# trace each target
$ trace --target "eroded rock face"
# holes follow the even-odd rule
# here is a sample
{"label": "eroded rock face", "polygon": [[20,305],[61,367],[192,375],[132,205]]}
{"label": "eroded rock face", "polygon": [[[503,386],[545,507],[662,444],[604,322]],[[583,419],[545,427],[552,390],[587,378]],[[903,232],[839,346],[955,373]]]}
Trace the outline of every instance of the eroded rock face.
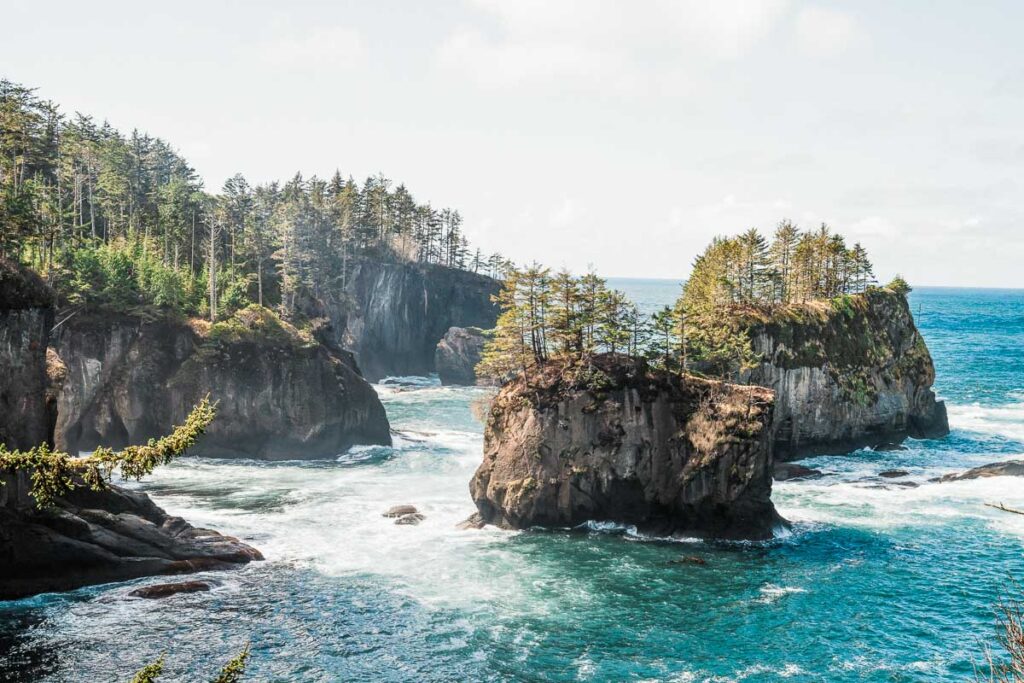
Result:
{"label": "eroded rock face", "polygon": [[48,441],[50,437],[45,394],[48,380],[46,356],[48,333],[54,322],[52,293],[36,274],[0,258],[0,443],[12,448],[27,449]]}
{"label": "eroded rock face", "polygon": [[484,459],[469,487],[483,521],[507,528],[573,527],[592,520],[625,523],[653,533],[741,539],[771,538],[773,528],[783,523],[770,500],[772,480],[771,424],[772,396],[768,390],[650,372],[643,363],[605,355],[594,361],[607,380],[605,388],[592,392],[550,370],[530,388],[520,379],[504,388],[494,401],[486,429]]}
{"label": "eroded rock face", "polygon": [[443,385],[456,385],[471,386],[477,383],[475,368],[480,361],[486,338],[484,331],[478,328],[451,327],[437,345],[435,353],[435,368]]}
{"label": "eroded rock face", "polygon": [[490,298],[500,290],[500,282],[486,276],[429,264],[396,264],[367,260],[355,260],[352,264],[344,299],[327,307],[326,313],[336,331],[336,343],[354,352],[364,376],[372,382],[387,376],[427,375],[435,370],[435,352],[438,342],[452,326],[492,328],[497,320],[498,310]]}
{"label": "eroded rock face", "polygon": [[100,491],[77,489],[48,509],[38,509],[29,493],[30,483],[26,474],[0,473],[5,486],[0,487],[0,600],[15,599],[38,593],[70,590],[87,585],[126,580],[143,576],[233,568],[254,560],[263,559],[259,551],[235,539],[210,530],[193,527],[181,518],[169,516],[144,494],[115,487]]}
{"label": "eroded rock face", "polygon": [[278,340],[210,340],[185,323],[166,319],[149,323],[124,316],[104,314],[75,317],[60,329],[53,345],[68,371],[58,398],[55,440],[58,447],[73,453],[89,450],[100,444],[116,448],[162,435],[184,420],[193,406],[208,393],[218,402],[216,419],[190,453],[203,456],[278,459],[333,457],[355,444],[390,444],[390,428],[383,407],[371,386],[362,378],[347,355],[316,343],[302,344]]}
{"label": "eroded rock face", "polygon": [[752,325],[752,346],[764,361],[745,375],[744,380],[776,391],[776,457],[782,461],[820,454],[841,454],[865,447],[900,442],[907,437],[940,438],[949,432],[944,402],[937,401],[932,389],[935,373],[930,354],[916,327],[905,297],[889,290],[876,288],[860,295],[798,307]]}

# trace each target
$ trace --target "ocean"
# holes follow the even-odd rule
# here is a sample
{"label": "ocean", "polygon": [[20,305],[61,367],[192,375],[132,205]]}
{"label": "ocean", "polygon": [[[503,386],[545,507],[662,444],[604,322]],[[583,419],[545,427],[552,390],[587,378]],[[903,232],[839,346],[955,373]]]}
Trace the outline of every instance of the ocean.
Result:
{"label": "ocean", "polygon": [[[931,478],[990,462],[1024,456],[1024,291],[921,288],[910,295],[911,306],[937,366],[936,390],[948,404],[952,434],[939,441],[908,441],[906,451],[815,458],[804,463],[827,472],[820,480],[776,483],[773,498],[793,529],[763,544],[650,539],[610,523],[582,532],[458,531],[454,525],[474,511],[467,484],[481,457],[482,429],[471,407],[485,395],[480,389],[442,387],[432,378],[392,378],[377,386],[398,436],[393,448],[355,448],[331,461],[262,462],[187,458],[165,467],[139,486],[171,513],[244,539],[261,549],[268,559],[237,571],[201,574],[215,589],[153,601],[127,598],[131,589],[167,579],[151,578],[0,604],[0,681],[126,681],[142,666],[167,652],[165,681],[209,680],[216,668],[249,642],[253,652],[247,681],[409,681],[948,682],[969,680],[996,632],[994,604],[1015,592],[1011,579],[1024,580],[1024,518],[984,506],[986,502],[1024,508],[1024,480],[1009,477],[939,484]],[[669,281],[613,280],[647,311],[672,302],[680,285]],[[403,502],[414,504],[427,516],[420,526],[396,526],[380,513]],[[911,488],[876,476],[896,467],[910,472]],[[681,555],[701,557],[706,565],[669,564]]]}

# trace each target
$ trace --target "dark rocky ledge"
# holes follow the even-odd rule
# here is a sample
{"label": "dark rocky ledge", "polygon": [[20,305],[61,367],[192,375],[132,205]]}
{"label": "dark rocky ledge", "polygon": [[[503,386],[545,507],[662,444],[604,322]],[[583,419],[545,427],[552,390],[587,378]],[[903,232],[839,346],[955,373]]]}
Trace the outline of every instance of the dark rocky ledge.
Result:
{"label": "dark rocky ledge", "polygon": [[260,552],[235,538],[210,530],[193,527],[180,517],[169,516],[146,495],[114,486],[98,492],[85,488],[77,489],[48,509],[38,509],[28,493],[29,483],[27,476],[1,473],[5,485],[0,488],[0,600],[16,599],[39,593],[71,590],[79,587],[155,575],[183,574],[201,571],[234,568],[254,560],[263,560]]}

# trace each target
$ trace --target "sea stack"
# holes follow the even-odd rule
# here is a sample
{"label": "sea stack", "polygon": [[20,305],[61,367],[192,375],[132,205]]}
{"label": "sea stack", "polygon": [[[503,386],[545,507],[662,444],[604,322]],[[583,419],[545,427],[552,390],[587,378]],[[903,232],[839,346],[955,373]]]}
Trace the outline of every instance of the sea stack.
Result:
{"label": "sea stack", "polygon": [[772,392],[759,387],[745,387],[650,369],[645,361],[604,353],[582,367],[568,368],[552,364],[506,385],[493,402],[485,432],[484,459],[470,483],[471,494],[484,521],[506,528],[574,527],[589,521],[608,521],[631,525],[647,533],[731,539],[767,539],[783,522],[771,502],[772,470]]}
{"label": "sea stack", "polygon": [[435,367],[442,384],[470,386],[477,384],[478,380],[475,369],[481,358],[487,338],[483,330],[473,327],[451,327],[437,345],[435,353]]}
{"label": "sea stack", "polygon": [[776,392],[775,419],[776,458],[784,461],[820,454],[844,454],[863,447],[890,447],[908,438],[940,438],[949,432],[945,406],[931,390],[936,376],[930,353],[915,324],[905,295],[890,289],[873,287],[862,293],[840,296],[833,299],[785,306],[765,315],[753,315],[742,322],[748,327],[752,345],[761,362],[744,374],[743,381],[769,388]]}

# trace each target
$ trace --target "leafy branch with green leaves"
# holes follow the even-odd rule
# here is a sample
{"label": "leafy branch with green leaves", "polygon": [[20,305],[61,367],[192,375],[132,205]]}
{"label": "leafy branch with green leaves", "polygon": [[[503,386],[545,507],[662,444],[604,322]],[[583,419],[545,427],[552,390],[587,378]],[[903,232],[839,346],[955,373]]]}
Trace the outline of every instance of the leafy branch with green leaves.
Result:
{"label": "leafy branch with green leaves", "polygon": [[206,396],[191,412],[183,424],[174,428],[172,433],[159,439],[152,439],[145,445],[129,446],[120,451],[101,446],[88,456],[75,457],[63,452],[51,450],[45,443],[25,451],[9,450],[0,443],[0,470],[12,472],[28,472],[31,480],[31,493],[39,508],[52,506],[55,500],[81,486],[87,486],[97,491],[108,484],[115,470],[119,470],[122,478],[138,480],[149,474],[157,467],[168,463],[191,448],[215,417],[215,404]]}

